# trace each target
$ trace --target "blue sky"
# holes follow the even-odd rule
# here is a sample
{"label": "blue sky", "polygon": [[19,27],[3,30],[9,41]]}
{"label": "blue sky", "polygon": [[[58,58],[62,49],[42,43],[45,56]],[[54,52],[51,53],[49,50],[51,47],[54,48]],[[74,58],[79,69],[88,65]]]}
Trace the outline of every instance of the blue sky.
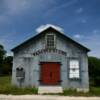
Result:
{"label": "blue sky", "polygon": [[89,54],[89,55],[99,57],[100,59],[100,0],[0,0],[0,44],[3,44],[5,48],[8,52],[8,54],[11,54],[10,49],[11,49],[20,43],[24,41],[32,36],[36,33],[36,30],[39,26],[49,24],[53,24],[60,27],[64,29],[64,31],[66,34],[67,35],[79,42],[91,49],[91,51]]}

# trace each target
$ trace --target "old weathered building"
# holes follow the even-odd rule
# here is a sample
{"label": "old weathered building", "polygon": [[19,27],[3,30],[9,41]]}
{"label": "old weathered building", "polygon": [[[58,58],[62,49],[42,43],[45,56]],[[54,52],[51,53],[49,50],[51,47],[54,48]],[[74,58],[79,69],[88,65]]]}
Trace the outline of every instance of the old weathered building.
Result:
{"label": "old weathered building", "polygon": [[48,87],[51,86],[55,87],[60,86],[60,87],[69,89],[70,88],[75,88],[73,89],[88,91],[89,87],[88,68],[88,58],[87,54],[89,50],[89,49],[78,43],[59,31],[52,27],[49,27],[38,34],[37,34],[33,37],[14,48],[12,50],[14,54],[13,62],[12,77],[12,84],[18,86],[26,87],[29,86],[33,87],[48,86]]}

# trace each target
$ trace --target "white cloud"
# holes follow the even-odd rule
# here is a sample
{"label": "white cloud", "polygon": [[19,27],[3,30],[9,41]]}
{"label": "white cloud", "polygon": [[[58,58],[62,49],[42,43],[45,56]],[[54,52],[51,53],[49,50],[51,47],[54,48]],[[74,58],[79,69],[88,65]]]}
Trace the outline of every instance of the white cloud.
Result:
{"label": "white cloud", "polygon": [[10,22],[12,21],[12,18],[10,17],[18,15],[23,15],[23,14],[28,12],[27,9],[28,11],[30,7],[31,9],[32,1],[33,0],[30,0],[30,2],[27,0],[2,0],[2,3],[1,0],[0,1],[1,5],[0,6],[2,5],[2,7],[0,7],[0,11],[3,11],[1,12],[0,13],[0,25],[2,25],[2,23],[6,25],[5,26]]}
{"label": "white cloud", "polygon": [[49,6],[53,5],[56,1],[52,0],[0,0],[0,25],[2,25],[2,23],[6,25],[5,26],[10,22],[14,23],[12,21],[13,19],[17,17],[18,18],[25,15],[26,18],[27,14],[29,16],[33,16],[33,18],[38,15],[40,11],[41,12],[48,9],[49,7]]}
{"label": "white cloud", "polygon": [[5,5],[3,5],[5,8],[6,9],[6,13],[11,15],[16,14],[23,13],[23,11],[25,11],[31,7],[33,1],[31,0],[30,1],[26,0],[4,0],[3,3]]}
{"label": "white cloud", "polygon": [[76,10],[76,13],[82,13],[83,12],[83,8],[80,8]]}
{"label": "white cloud", "polygon": [[46,16],[47,16],[55,12],[60,9],[67,7],[69,7],[75,4],[75,2],[76,4],[78,0],[70,0],[70,1],[61,5],[61,4],[58,6],[52,7],[54,8],[49,9],[45,15]]}
{"label": "white cloud", "polygon": [[74,37],[74,39],[77,39],[75,40],[79,42],[91,50],[89,53],[90,57],[91,56],[99,57],[100,59],[100,33],[99,35],[100,31],[100,30],[96,29],[95,28],[92,32],[91,31],[89,35],[89,33],[85,33],[81,35],[80,34],[76,34],[72,37]]}
{"label": "white cloud", "polygon": [[96,29],[94,29],[93,32],[94,34],[99,33],[100,33],[100,30]]}
{"label": "white cloud", "polygon": [[79,34],[75,34],[73,37],[77,39],[80,39],[82,36]]}
{"label": "white cloud", "polygon": [[96,29],[91,32],[89,33],[91,34],[87,33],[86,35],[86,32],[83,36],[82,34],[82,38],[78,40],[81,41],[79,42],[83,44],[91,50],[89,53],[90,57],[91,56],[99,57],[100,59],[100,33],[99,35],[100,31],[100,30]]}
{"label": "white cloud", "polygon": [[5,41],[5,40],[0,38],[0,44],[4,45]]}
{"label": "white cloud", "polygon": [[3,8],[5,8],[6,13],[11,15],[22,14],[25,12],[25,13],[30,11],[31,12],[36,12],[34,13],[39,12],[37,11],[47,7],[52,4],[55,3],[54,0],[3,0],[3,4],[2,2]]}
{"label": "white cloud", "polygon": [[9,52],[11,51],[7,52],[7,54],[5,55],[9,56],[13,56],[13,52]]}
{"label": "white cloud", "polygon": [[86,19],[82,19],[81,22],[83,23],[87,23],[87,20]]}
{"label": "white cloud", "polygon": [[36,32],[39,33],[48,28],[51,27],[61,32],[62,33],[65,31],[60,27],[55,25],[49,24],[45,24],[47,25],[42,25],[36,29]]}

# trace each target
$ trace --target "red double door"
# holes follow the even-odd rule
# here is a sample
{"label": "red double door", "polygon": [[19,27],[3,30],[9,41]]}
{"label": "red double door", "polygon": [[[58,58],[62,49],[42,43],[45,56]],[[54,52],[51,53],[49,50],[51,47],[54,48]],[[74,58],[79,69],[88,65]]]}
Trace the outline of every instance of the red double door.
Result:
{"label": "red double door", "polygon": [[41,63],[41,72],[40,76],[41,80],[40,78],[42,84],[47,85],[55,85],[59,84],[60,78],[60,64],[58,63],[51,62],[47,62],[45,63]]}

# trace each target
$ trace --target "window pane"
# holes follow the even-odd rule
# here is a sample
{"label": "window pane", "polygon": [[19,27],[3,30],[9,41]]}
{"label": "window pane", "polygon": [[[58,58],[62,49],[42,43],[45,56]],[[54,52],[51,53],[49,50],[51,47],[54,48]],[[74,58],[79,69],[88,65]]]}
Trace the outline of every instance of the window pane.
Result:
{"label": "window pane", "polygon": [[79,61],[77,60],[70,60],[70,63],[69,66],[70,64],[69,68],[70,66],[69,71],[69,78],[79,78]]}
{"label": "window pane", "polygon": [[79,61],[77,60],[71,60],[70,63],[70,68],[79,68]]}
{"label": "window pane", "polygon": [[75,78],[79,78],[79,74],[75,74],[74,76]]}
{"label": "window pane", "polygon": [[20,70],[18,67],[16,70],[16,77],[24,77],[25,75],[25,73],[22,67]]}
{"label": "window pane", "polygon": [[69,78],[79,78],[79,74],[69,74]]}
{"label": "window pane", "polygon": [[77,74],[79,74],[79,69],[77,70],[78,69],[72,70],[70,68],[70,73]]}
{"label": "window pane", "polygon": [[53,48],[54,46],[54,35],[52,34],[48,34],[47,37],[47,47],[49,48]]}
{"label": "window pane", "polygon": [[74,78],[74,76],[75,75],[71,74],[70,73],[69,78]]}

